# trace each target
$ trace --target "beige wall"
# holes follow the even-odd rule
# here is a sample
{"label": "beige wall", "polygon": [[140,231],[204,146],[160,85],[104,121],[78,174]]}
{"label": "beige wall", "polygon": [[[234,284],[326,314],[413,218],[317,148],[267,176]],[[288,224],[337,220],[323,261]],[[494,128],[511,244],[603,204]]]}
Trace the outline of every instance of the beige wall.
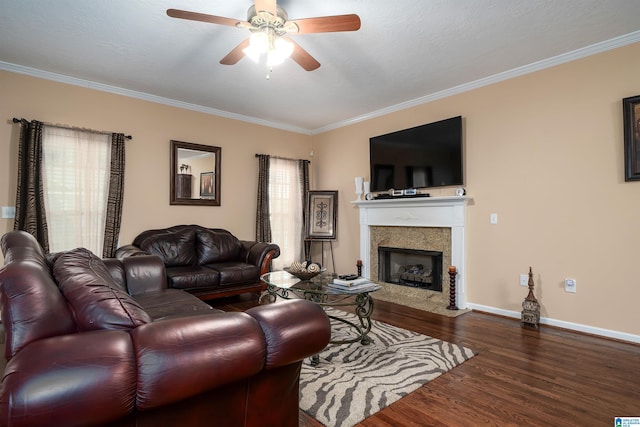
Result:
{"label": "beige wall", "polygon": [[[640,282],[634,265],[638,257],[640,202],[640,182],[624,183],[621,98],[640,94],[640,43],[461,94],[311,137],[6,72],[0,72],[1,114],[8,121],[0,130],[0,206],[14,205],[18,127],[9,123],[12,116],[128,133],[135,137],[128,143],[122,242],[128,242],[143,229],[182,223],[194,223],[227,228],[242,238],[252,238],[255,213],[256,152],[307,159],[312,148],[312,189],[339,190],[338,238],[333,247],[338,271],[354,271],[359,252],[358,211],[353,205],[355,176],[368,177],[368,137],[457,115],[465,117],[466,188],[472,200],[468,209],[467,236],[467,294],[469,303],[519,313],[526,289],[518,285],[518,275],[533,267],[536,291],[545,318],[640,336],[636,302],[640,297]],[[222,207],[169,206],[169,139],[222,146]],[[565,277],[577,279],[577,294],[565,294],[562,283]],[[10,229],[13,221],[0,220],[0,233]],[[498,225],[489,225],[489,213],[498,213]],[[451,188],[431,193],[453,195]]]}
{"label": "beige wall", "polygon": [[[255,154],[259,153],[309,159],[311,136],[275,129],[84,88],[0,71],[0,116],[6,120],[0,129],[0,206],[14,206],[17,170],[17,144],[20,126],[11,122],[12,117],[20,117],[93,129],[123,132],[134,136],[126,145],[125,193],[120,241],[127,244],[140,232],[147,229],[178,224],[195,223],[211,227],[226,228],[242,239],[254,239],[258,163]],[[221,147],[221,207],[196,206],[169,206],[169,164],[171,139]],[[13,220],[0,219],[0,234],[13,229]]]}
{"label": "beige wall", "polygon": [[[468,208],[466,264],[468,302],[510,312],[519,312],[527,289],[518,285],[519,275],[532,267],[542,316],[569,324],[573,323],[636,335],[640,334],[637,305],[640,295],[638,268],[640,232],[640,182],[624,182],[623,159],[622,98],[640,94],[640,43],[513,79],[314,136],[317,188],[340,190],[338,241],[335,252],[339,270],[352,271],[359,252],[358,231],[358,209],[348,202],[354,199],[354,176],[368,177],[368,139],[373,136],[458,115],[464,116],[467,194],[473,199]],[[565,293],[563,281],[567,277],[577,279],[577,294]],[[498,213],[498,225],[489,224],[490,213]],[[432,193],[452,196],[453,188]]]}

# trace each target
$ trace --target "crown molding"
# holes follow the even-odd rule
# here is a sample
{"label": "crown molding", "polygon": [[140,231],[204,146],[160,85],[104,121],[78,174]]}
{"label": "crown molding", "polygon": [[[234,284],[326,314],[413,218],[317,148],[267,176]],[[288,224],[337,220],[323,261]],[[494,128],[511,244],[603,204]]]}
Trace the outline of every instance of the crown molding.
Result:
{"label": "crown molding", "polygon": [[203,113],[250,123],[297,133],[310,135],[310,130],[286,124],[265,120],[190,103],[118,87],[60,74],[1,61],[0,62],[0,70],[2,70],[72,85],[119,95],[174,107]]}
{"label": "crown molding", "polygon": [[634,43],[640,41],[640,30],[583,48],[549,58],[487,77],[408,101],[345,120],[312,130],[310,134],[315,135],[396,112],[465,92],[524,75],[583,58]]}
{"label": "crown molding", "polygon": [[315,135],[396,112],[503,81],[590,56],[640,41],[640,30],[563,54],[467,83],[388,107],[315,129],[306,129],[288,124],[270,121],[203,106],[109,85],[69,76],[1,61],[0,69],[16,73],[129,97],[235,120],[307,135]]}

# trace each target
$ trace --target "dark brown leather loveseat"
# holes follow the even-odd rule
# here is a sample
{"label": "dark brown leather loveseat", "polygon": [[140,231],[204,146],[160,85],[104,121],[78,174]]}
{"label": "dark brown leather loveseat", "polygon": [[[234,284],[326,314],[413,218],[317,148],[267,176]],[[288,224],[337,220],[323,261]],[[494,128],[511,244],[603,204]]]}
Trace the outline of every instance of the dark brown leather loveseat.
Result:
{"label": "dark brown leather loveseat", "polygon": [[25,232],[13,231],[4,235],[0,241],[6,264],[0,270],[0,299],[5,335],[5,366],[0,389],[0,426],[228,426],[298,426],[300,361],[318,352],[328,343],[330,336],[328,318],[319,306],[304,300],[293,300],[255,307],[245,312],[223,312],[212,308],[191,294],[167,287],[164,265],[158,257],[149,255],[118,259],[101,260],[84,248],[46,256],[34,238]]}
{"label": "dark brown leather loveseat", "polygon": [[265,288],[259,277],[270,270],[270,261],[280,255],[280,247],[271,243],[239,240],[227,230],[208,228],[196,225],[180,225],[162,229],[148,230],[141,233],[133,240],[132,244],[121,247],[116,251],[116,258],[121,259],[125,257],[150,254],[160,256],[166,267],[168,287],[184,290],[195,295],[204,300],[250,292],[262,292]]}

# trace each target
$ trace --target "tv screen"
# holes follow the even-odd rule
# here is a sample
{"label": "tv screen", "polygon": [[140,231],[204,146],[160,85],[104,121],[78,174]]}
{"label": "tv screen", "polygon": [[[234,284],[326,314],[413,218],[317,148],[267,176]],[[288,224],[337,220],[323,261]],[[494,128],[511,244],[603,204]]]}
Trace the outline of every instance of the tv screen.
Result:
{"label": "tv screen", "polygon": [[462,132],[462,116],[452,118],[370,138],[370,164],[371,192],[378,192],[394,189],[423,188],[444,186],[463,185]]}

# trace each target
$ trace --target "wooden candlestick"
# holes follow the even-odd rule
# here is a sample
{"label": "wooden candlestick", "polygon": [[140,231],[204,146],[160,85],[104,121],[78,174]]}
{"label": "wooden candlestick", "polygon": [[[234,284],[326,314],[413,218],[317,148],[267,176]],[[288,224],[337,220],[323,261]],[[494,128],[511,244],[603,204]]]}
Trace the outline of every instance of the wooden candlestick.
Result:
{"label": "wooden candlestick", "polygon": [[458,307],[456,305],[456,280],[457,270],[455,266],[450,266],[448,270],[449,276],[450,285],[449,292],[450,293],[449,298],[450,302],[447,308],[449,310],[458,310]]}
{"label": "wooden candlestick", "polygon": [[362,275],[362,261],[358,259],[356,263],[357,271],[357,275],[360,276]]}

